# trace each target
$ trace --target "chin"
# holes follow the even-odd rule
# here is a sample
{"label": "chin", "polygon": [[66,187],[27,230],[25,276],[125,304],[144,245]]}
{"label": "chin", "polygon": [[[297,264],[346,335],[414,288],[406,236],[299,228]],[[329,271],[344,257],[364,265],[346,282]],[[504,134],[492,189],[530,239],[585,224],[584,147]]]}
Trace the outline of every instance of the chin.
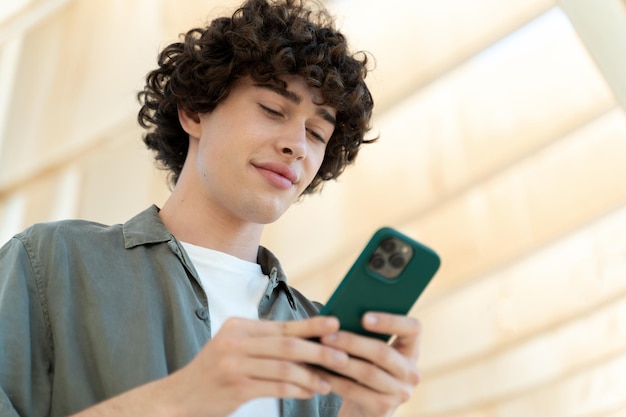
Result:
{"label": "chin", "polygon": [[248,218],[252,220],[254,223],[263,224],[269,224],[274,222],[280,219],[285,212],[288,207],[286,208],[281,205],[268,204],[262,206],[258,205],[253,210]]}
{"label": "chin", "polygon": [[251,222],[256,224],[265,225],[271,224],[277,221],[281,217],[280,215],[274,216],[258,216],[258,215],[251,218],[249,218]]}
{"label": "chin", "polygon": [[245,218],[252,222],[259,224],[269,224],[274,222],[281,218],[298,197],[293,194],[290,199],[287,195],[274,195],[248,193],[244,199],[243,214]]}

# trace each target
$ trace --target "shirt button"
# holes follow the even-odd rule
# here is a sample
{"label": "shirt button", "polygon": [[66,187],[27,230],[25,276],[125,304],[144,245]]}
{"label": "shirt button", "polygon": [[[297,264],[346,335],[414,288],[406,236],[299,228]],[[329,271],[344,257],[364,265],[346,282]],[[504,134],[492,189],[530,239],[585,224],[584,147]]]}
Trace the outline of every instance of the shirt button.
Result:
{"label": "shirt button", "polygon": [[207,321],[209,316],[206,308],[198,308],[195,312],[197,317],[200,319],[204,321]]}

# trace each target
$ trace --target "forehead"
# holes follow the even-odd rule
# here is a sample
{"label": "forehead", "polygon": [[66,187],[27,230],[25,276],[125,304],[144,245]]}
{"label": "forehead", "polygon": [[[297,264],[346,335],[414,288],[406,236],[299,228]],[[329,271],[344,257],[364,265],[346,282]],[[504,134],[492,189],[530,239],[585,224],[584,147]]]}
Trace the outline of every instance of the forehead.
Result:
{"label": "forehead", "polygon": [[311,101],[317,104],[321,104],[325,101],[321,91],[319,88],[310,87],[302,77],[294,76],[290,76],[283,79],[287,84],[287,89],[305,92],[310,97]]}

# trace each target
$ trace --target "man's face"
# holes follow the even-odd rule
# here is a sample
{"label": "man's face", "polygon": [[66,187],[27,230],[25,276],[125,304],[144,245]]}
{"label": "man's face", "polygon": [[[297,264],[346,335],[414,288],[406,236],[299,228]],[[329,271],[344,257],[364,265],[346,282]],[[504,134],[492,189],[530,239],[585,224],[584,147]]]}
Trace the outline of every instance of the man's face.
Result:
{"label": "man's face", "polygon": [[313,179],[321,165],[327,144],[334,130],[335,111],[332,107],[316,105],[321,101],[316,91],[309,88],[300,77],[285,78],[288,87],[283,90],[271,85],[259,85],[250,78],[238,80],[227,98],[211,112],[200,115],[198,139],[191,137],[190,154],[186,163],[195,165],[195,174],[207,209],[231,216],[240,221],[264,224],[277,220],[302,193]]}

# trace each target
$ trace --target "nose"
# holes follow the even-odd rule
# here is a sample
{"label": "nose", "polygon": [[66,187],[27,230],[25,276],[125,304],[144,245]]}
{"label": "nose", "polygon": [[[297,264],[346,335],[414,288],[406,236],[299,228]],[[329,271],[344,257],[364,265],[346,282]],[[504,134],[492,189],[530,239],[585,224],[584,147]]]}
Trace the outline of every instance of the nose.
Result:
{"label": "nose", "polygon": [[295,123],[284,131],[277,143],[277,147],[282,154],[294,159],[299,160],[306,158],[307,148],[307,141],[306,128],[303,123]]}

